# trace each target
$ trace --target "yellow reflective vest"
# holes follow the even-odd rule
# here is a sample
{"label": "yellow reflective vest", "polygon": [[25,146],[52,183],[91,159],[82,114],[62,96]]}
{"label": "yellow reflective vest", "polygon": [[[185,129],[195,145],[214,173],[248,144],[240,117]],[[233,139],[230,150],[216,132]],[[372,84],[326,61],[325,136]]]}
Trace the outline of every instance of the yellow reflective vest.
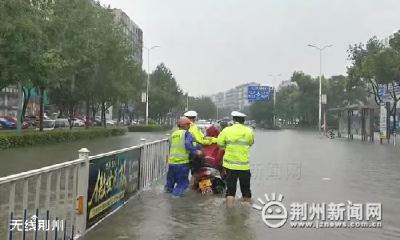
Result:
{"label": "yellow reflective vest", "polygon": [[225,152],[223,162],[223,167],[233,170],[250,170],[249,151],[254,142],[254,135],[252,129],[239,123],[236,123],[231,126],[226,128],[222,131],[218,137],[217,142],[219,146],[225,149]]}
{"label": "yellow reflective vest", "polygon": [[185,130],[180,129],[172,133],[170,140],[171,145],[170,148],[170,152],[168,162],[170,164],[184,164],[189,163],[189,152],[190,151],[186,150],[185,143],[185,136],[186,130]]}
{"label": "yellow reflective vest", "polygon": [[197,126],[195,123],[192,123],[188,131],[190,132],[195,140],[194,146],[197,142],[197,144],[206,145],[210,145],[214,143],[215,143],[215,139],[214,141],[213,138],[205,138],[204,134],[203,133]]}

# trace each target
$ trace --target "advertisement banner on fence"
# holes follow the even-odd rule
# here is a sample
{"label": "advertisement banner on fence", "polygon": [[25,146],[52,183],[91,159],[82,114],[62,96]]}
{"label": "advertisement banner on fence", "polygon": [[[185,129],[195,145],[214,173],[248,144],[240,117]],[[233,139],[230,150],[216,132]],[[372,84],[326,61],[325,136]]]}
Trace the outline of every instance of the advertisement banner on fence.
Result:
{"label": "advertisement banner on fence", "polygon": [[135,149],[121,153],[91,160],[90,164],[89,173],[88,204],[87,228],[91,226],[100,220],[112,211],[121,205],[134,193],[138,190],[139,180],[139,169],[140,149]]}

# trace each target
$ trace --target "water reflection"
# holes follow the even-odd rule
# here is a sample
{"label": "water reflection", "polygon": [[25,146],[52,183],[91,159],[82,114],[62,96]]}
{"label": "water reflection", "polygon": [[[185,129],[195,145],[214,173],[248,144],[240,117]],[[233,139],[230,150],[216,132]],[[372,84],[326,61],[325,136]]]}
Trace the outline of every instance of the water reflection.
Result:
{"label": "water reflection", "polygon": [[4,150],[0,150],[0,160],[1,164],[0,171],[0,177],[9,175],[29,170],[35,169],[54,164],[77,159],[78,155],[78,150],[84,147],[88,148],[91,152],[91,155],[98,154],[127,147],[134,146],[140,144],[140,139],[144,138],[148,141],[152,141],[164,138],[166,133],[127,133],[126,135],[117,137],[103,138],[97,138],[93,140],[85,140],[68,143],[64,143],[49,145],[19,148]]}
{"label": "water reflection", "polygon": [[[277,132],[256,132],[256,143],[252,150],[251,159],[254,173],[252,181],[253,198],[263,197],[265,193],[280,193],[284,195],[284,204],[288,207],[291,202],[340,203],[349,200],[362,203],[374,202],[383,203],[383,229],[293,229],[287,224],[279,229],[268,228],[262,220],[260,212],[238,201],[234,209],[226,209],[223,197],[213,196],[201,197],[198,193],[190,192],[183,198],[173,199],[167,194],[163,193],[163,181],[158,182],[148,191],[142,193],[140,197],[131,201],[124,209],[108,219],[85,237],[86,240],[127,239],[224,239],[230,240],[241,239],[283,239],[287,240],[310,239],[322,239],[326,240],[349,239],[371,240],[382,239],[400,239],[400,187],[400,163],[399,159],[400,149],[391,146],[343,140],[320,138],[312,132],[294,131],[281,131]],[[289,176],[289,165],[295,169],[300,168],[302,173]],[[276,168],[282,168],[278,172]]]}

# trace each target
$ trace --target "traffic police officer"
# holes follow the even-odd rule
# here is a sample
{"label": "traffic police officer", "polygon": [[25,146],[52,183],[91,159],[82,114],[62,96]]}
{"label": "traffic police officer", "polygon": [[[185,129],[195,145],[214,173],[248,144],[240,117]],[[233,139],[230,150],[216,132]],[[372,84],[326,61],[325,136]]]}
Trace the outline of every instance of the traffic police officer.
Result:
{"label": "traffic police officer", "polygon": [[[198,115],[196,111],[188,111],[183,115],[189,119],[190,119],[191,123],[189,130],[188,130],[192,135],[194,139],[194,146],[196,146],[198,150],[202,150],[202,145],[209,145],[213,144],[217,142],[217,139],[213,137],[211,138],[205,137],[203,133],[198,127],[195,123]],[[200,155],[195,155],[191,154],[189,155],[190,161],[191,177],[190,181],[190,185],[193,186],[194,182],[193,173],[202,166],[202,156]]]}
{"label": "traffic police officer", "polygon": [[197,118],[198,115],[196,111],[189,111],[185,113],[184,116],[190,119],[192,123],[191,124],[189,131],[192,135],[194,138],[196,143],[203,145],[210,145],[217,142],[215,138],[205,138],[204,134],[203,133],[198,127],[195,122]]}
{"label": "traffic police officer", "polygon": [[167,176],[167,181],[165,187],[165,191],[172,194],[177,197],[181,196],[189,185],[189,181],[188,177],[189,173],[189,153],[195,155],[200,155],[201,151],[197,150],[195,146],[193,146],[193,139],[192,135],[188,132],[191,122],[187,117],[181,117],[178,121],[178,125],[179,129],[172,133],[170,140],[170,152],[168,162],[169,164]]}
{"label": "traffic police officer", "polygon": [[254,142],[254,135],[252,129],[244,125],[246,115],[236,111],[234,111],[230,114],[233,118],[233,125],[225,128],[218,137],[217,142],[219,146],[225,149],[225,154],[223,160],[223,166],[226,170],[227,175],[226,176],[227,187],[226,198],[228,207],[232,207],[234,205],[236,192],[237,181],[239,178],[241,192],[244,200],[247,201],[251,201],[250,178],[251,178],[249,156],[249,151]]}

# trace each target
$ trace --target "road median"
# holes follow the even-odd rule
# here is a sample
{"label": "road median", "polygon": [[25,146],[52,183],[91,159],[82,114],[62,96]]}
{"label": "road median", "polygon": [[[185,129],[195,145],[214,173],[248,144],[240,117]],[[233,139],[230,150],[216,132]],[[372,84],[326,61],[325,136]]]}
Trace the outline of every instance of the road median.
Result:
{"label": "road median", "polygon": [[88,129],[84,129],[62,130],[48,131],[42,132],[34,131],[24,132],[20,134],[16,133],[0,133],[0,149],[6,149],[29,146],[49,144],[69,142],[86,139],[90,139],[102,137],[108,137],[124,135],[126,132],[126,128],[92,128]]}

